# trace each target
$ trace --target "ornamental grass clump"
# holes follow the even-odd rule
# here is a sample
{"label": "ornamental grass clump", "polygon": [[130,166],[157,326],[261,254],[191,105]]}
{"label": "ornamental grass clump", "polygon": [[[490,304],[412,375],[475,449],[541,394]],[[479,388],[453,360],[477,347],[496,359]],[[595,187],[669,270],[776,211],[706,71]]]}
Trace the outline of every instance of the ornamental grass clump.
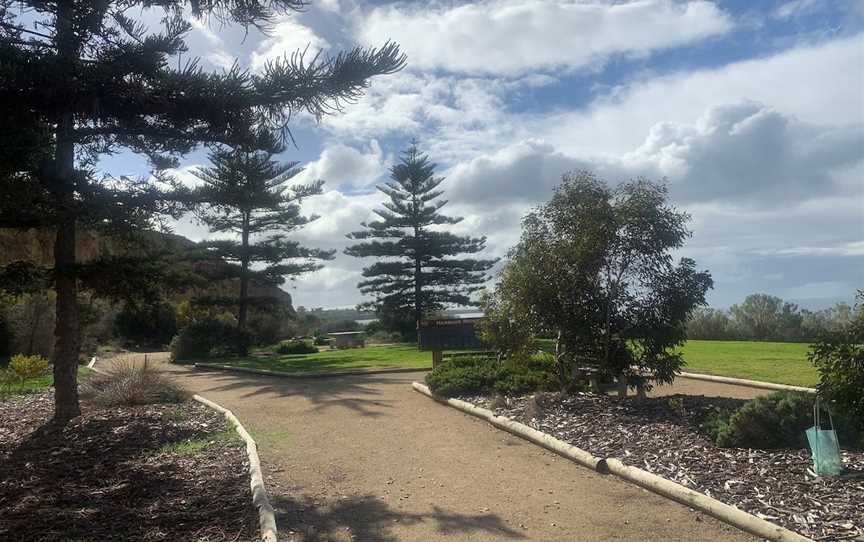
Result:
{"label": "ornamental grass clump", "polygon": [[49,365],[49,361],[44,357],[37,355],[26,355],[18,354],[11,358],[9,366],[14,373],[20,378],[25,380],[39,377],[48,373]]}
{"label": "ornamental grass clump", "polygon": [[147,364],[137,364],[132,361],[123,361],[117,363],[106,373],[95,374],[81,385],[81,396],[95,403],[106,406],[129,406],[162,403],[180,403],[186,401],[190,395],[183,387],[171,381],[162,373]]}

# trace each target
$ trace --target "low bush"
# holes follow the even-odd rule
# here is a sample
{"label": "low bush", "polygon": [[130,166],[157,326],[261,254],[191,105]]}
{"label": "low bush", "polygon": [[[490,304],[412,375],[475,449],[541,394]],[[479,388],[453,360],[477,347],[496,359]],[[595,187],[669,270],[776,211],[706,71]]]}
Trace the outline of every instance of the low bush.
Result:
{"label": "low bush", "polygon": [[832,331],[827,331],[821,335],[818,341],[812,345],[808,358],[816,367],[820,375],[820,381],[818,388],[820,395],[835,404],[843,411],[855,415],[851,422],[864,433],[864,289],[858,292],[858,302],[855,313],[851,320]]}
{"label": "low bush", "polygon": [[278,344],[275,349],[276,353],[286,355],[307,354],[316,353],[320,350],[317,347],[310,344],[305,341],[295,340],[291,340],[289,341],[283,341]]}
{"label": "low bush", "polygon": [[541,361],[528,360],[499,362],[487,357],[462,357],[445,361],[437,367],[426,377],[426,381],[432,391],[438,395],[447,396],[489,394],[517,395],[542,390],[551,390],[557,388],[551,368]]}
{"label": "low bush", "polygon": [[32,379],[47,374],[49,366],[49,361],[44,357],[37,355],[25,355],[19,354],[11,357],[9,366],[21,379]]}
{"label": "low bush", "polygon": [[[806,430],[814,425],[813,408],[815,397],[809,394],[787,391],[782,391],[759,397],[734,410],[717,410],[708,416],[702,424],[702,429],[721,447],[753,448],[758,449],[807,448]],[[834,424],[840,441],[845,447],[858,448],[864,445],[864,437],[850,421],[850,417],[838,411],[834,416]],[[823,420],[823,427],[827,427],[827,420]]]}
{"label": "low bush", "polygon": [[175,310],[169,303],[162,301],[158,301],[150,303],[139,303],[127,302],[116,316],[114,323],[114,331],[117,336],[130,343],[135,344],[158,346],[166,345],[177,332],[177,326]]}
{"label": "low bush", "polygon": [[183,328],[172,340],[170,345],[171,357],[173,362],[181,363],[204,359],[214,356],[237,355],[245,355],[250,344],[249,334],[231,324],[218,320],[206,320],[192,323]]}
{"label": "low bush", "polygon": [[372,344],[393,344],[400,343],[402,339],[401,335],[399,333],[382,330],[369,334],[367,333],[367,343]]}
{"label": "low bush", "polygon": [[98,404],[109,406],[127,406],[160,403],[179,403],[189,399],[189,393],[179,385],[171,381],[163,374],[147,365],[136,364],[131,361],[116,363],[108,373],[95,373],[81,384],[81,396]]}

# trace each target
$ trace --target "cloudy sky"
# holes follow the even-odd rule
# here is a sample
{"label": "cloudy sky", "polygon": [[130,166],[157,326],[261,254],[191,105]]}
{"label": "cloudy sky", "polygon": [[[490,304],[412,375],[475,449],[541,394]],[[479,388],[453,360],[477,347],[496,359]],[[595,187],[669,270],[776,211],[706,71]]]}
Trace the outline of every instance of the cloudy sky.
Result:
{"label": "cloudy sky", "polygon": [[[303,179],[324,178],[328,192],[308,201],[307,210],[322,217],[298,236],[312,246],[340,249],[381,200],[375,189],[411,138],[417,138],[445,178],[449,213],[465,217],[457,231],[488,236],[487,254],[500,257],[518,240],[520,218],[527,209],[549,198],[563,171],[591,169],[613,184],[638,175],[668,179],[675,203],[692,215],[693,238],[682,253],[713,273],[716,285],[708,300],[724,308],[757,290],[796,300],[852,299],[855,288],[864,287],[864,2],[859,0],[715,1],[488,0],[481,2],[394,2],[363,0],[313,0],[307,11],[280,19],[269,36],[200,22],[189,36],[190,55],[200,56],[206,69],[221,70],[236,61],[254,71],[269,59],[305,48],[331,54],[357,44],[377,46],[390,39],[399,43],[409,57],[405,71],[374,80],[365,97],[338,115],[320,121],[298,116],[292,129],[298,143],[281,157],[306,163]],[[333,307],[354,305],[363,299],[356,288],[364,262],[341,254],[324,269],[288,285],[297,305]],[[115,173],[136,174],[142,163],[124,155],[107,159],[101,166]],[[208,232],[186,219],[175,230],[194,239],[206,238]],[[204,152],[187,155],[179,174],[207,160]]]}

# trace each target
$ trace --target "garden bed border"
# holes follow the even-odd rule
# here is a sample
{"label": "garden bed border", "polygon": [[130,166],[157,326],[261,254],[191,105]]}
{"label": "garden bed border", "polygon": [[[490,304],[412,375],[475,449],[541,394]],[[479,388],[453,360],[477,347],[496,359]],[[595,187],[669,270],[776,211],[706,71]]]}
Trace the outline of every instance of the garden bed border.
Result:
{"label": "garden bed border", "polygon": [[208,363],[193,363],[194,369],[212,369],[244,373],[287,378],[304,379],[324,378],[346,376],[355,376],[396,373],[427,372],[432,370],[432,367],[410,368],[386,368],[367,370],[333,371],[325,372],[301,373],[293,373],[261,369],[248,368],[222,364]]}
{"label": "garden bed border", "polygon": [[808,538],[713,498],[654,474],[636,467],[626,465],[617,458],[598,458],[586,451],[507,417],[497,416],[490,410],[456,399],[440,397],[431,392],[427,386],[415,381],[412,385],[414,390],[436,401],[486,421],[492,425],[524,439],[537,444],[555,453],[602,474],[612,474],[652,492],[665,497],[702,512],[728,524],[761,538],[775,542],[814,542]]}
{"label": "garden bed border", "polygon": [[712,375],[701,373],[697,373],[681,372],[678,376],[683,378],[735,385],[763,389],[779,391],[793,391],[805,393],[816,394],[818,389],[808,387],[804,387],[761,381]]}
{"label": "garden bed border", "polygon": [[233,424],[236,431],[244,441],[249,462],[250,478],[253,505],[258,509],[260,536],[261,542],[277,542],[278,536],[274,510],[269,500],[266,490],[257,449],[257,444],[238,419],[231,411],[199,395],[193,395],[194,400],[206,406],[223,414],[226,419]]}

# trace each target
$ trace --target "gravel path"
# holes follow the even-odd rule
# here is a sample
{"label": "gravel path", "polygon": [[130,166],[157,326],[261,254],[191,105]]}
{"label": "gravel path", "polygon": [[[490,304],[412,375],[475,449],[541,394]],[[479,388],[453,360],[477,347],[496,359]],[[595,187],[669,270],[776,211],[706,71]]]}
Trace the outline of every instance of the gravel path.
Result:
{"label": "gravel path", "polygon": [[460,541],[512,540],[570,541],[574,540],[669,541],[745,541],[753,538],[683,507],[620,481],[598,475],[411,391],[410,381],[422,379],[422,373],[361,376],[302,381],[218,372],[204,372],[166,365],[185,386],[233,410],[257,439],[282,537],[286,540],[307,541],[318,540],[378,542],[447,540]]}

